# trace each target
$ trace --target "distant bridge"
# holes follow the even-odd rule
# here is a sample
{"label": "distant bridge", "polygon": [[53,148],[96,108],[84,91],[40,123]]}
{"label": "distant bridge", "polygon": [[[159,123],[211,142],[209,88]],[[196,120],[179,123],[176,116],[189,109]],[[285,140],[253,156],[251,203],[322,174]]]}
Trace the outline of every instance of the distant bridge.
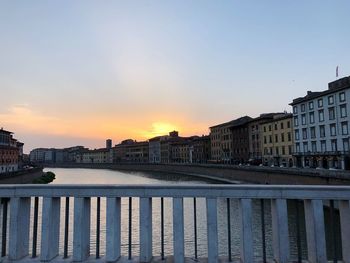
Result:
{"label": "distant bridge", "polygon": [[[231,220],[228,212],[227,221],[228,249],[226,254],[219,257],[218,226],[218,199],[223,199],[228,202],[234,200],[238,201],[240,237],[240,261],[251,262],[255,260],[253,255],[254,247],[252,200],[260,200],[261,207],[262,237],[265,235],[263,208],[267,201],[271,203],[273,258],[278,262],[290,262],[290,245],[288,225],[287,200],[299,200],[303,205],[305,215],[304,220],[306,231],[308,262],[327,262],[327,258],[350,262],[350,187],[344,186],[286,186],[254,185],[86,185],[0,185],[0,195],[2,201],[1,218],[2,226],[1,253],[3,262],[21,261],[64,262],[70,261],[79,262],[116,262],[161,262],[162,259],[177,263],[191,261],[197,257],[185,258],[184,211],[184,198],[205,198],[206,205],[207,239],[207,259],[197,259],[201,262],[228,262],[232,260],[231,243]],[[154,198],[165,198],[172,198],[173,238],[173,255],[164,254],[164,214],[163,199],[161,203],[160,223],[159,227],[162,234],[162,255],[153,255],[152,224],[154,217]],[[137,255],[131,255],[131,207],[130,196],[139,200],[139,237],[140,249]],[[339,209],[341,234],[341,242],[336,244],[335,234],[326,239],[325,231],[324,210],[325,201],[329,206],[331,211],[330,226],[335,233],[335,208]],[[122,240],[121,231],[121,199],[129,199],[129,240]],[[102,240],[106,245],[104,254],[100,252],[100,219],[102,211],[105,211],[106,223],[106,240]],[[326,241],[341,247],[342,258],[338,258],[337,252],[327,256]],[[90,248],[91,224],[96,224],[96,248],[93,256]],[[96,222],[91,222],[91,198],[97,198]],[[73,244],[71,254],[68,248],[69,227],[73,227]],[[124,256],[121,252],[121,242],[129,243],[129,254]],[[302,261],[302,257],[299,232],[297,236],[298,254],[296,261]],[[69,210],[69,200],[74,201],[73,214],[70,221]],[[106,210],[101,210],[101,198],[106,202]],[[263,251],[260,262],[266,261],[266,251]],[[64,237],[60,241],[60,230]],[[265,239],[262,249],[266,250]],[[193,237],[197,238],[197,228]],[[41,241],[38,247],[38,240],[40,235]]]}

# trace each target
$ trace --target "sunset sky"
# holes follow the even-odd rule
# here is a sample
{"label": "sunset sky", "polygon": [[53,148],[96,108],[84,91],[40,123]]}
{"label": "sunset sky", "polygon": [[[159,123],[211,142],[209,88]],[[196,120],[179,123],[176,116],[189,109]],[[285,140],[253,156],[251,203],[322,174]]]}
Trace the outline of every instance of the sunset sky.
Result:
{"label": "sunset sky", "polygon": [[15,132],[15,137],[25,142],[25,152],[37,147],[64,147],[76,145],[84,145],[91,148],[103,147],[106,138],[112,138],[114,144],[128,138],[143,140],[177,129],[181,135],[208,134],[209,126],[234,119],[243,115],[255,117],[264,112],[290,110],[289,104],[293,98],[306,95],[307,90],[317,91],[326,89],[328,82],[335,80],[335,69],[338,64],[340,77],[350,75],[350,0],[282,1],[278,0],[234,1],[159,1],[27,1],[1,0],[0,8],[0,127]]}

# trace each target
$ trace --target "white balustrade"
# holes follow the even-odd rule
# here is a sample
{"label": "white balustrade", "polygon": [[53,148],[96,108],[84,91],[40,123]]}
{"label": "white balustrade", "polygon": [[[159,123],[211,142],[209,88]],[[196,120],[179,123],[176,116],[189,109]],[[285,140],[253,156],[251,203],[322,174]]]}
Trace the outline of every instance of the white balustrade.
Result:
{"label": "white balustrade", "polygon": [[185,253],[184,198],[206,198],[207,245],[208,263],[227,262],[227,257],[219,258],[218,213],[218,198],[229,198],[238,200],[241,252],[240,257],[242,262],[254,262],[253,214],[252,210],[253,200],[260,199],[271,199],[272,237],[274,261],[284,263],[290,260],[287,201],[296,199],[304,202],[307,248],[309,262],[327,262],[324,217],[324,200],[335,200],[339,206],[341,233],[341,242],[343,261],[350,262],[350,203],[350,187],[344,186],[282,186],[258,185],[129,185],[0,185],[0,198],[9,198],[10,216],[8,239],[8,251],[6,255],[10,261],[14,261],[29,257],[31,198],[35,196],[42,197],[41,238],[40,256],[32,261],[53,262],[62,258],[59,249],[60,242],[59,235],[62,224],[60,220],[60,202],[62,197],[69,197],[74,198],[73,252],[70,260],[77,262],[92,261],[90,254],[91,219],[91,198],[98,197],[106,198],[106,240],[106,249],[102,261],[114,262],[121,258],[121,200],[128,197],[139,198],[139,231],[140,253],[134,259],[140,262],[151,262],[154,258],[152,243],[154,242],[152,227],[153,217],[154,198],[163,197],[172,198],[173,238],[173,262],[178,263],[185,263]]}

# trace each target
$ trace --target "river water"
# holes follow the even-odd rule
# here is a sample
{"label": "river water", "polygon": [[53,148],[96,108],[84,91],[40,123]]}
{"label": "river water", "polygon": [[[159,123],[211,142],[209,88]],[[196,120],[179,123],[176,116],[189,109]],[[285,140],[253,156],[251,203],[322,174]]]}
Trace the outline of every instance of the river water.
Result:
{"label": "river water", "polygon": [[[199,179],[195,177],[176,174],[167,174],[156,172],[129,172],[99,169],[79,169],[51,168],[44,171],[53,171],[57,177],[51,184],[157,184],[161,185],[176,184],[212,184],[217,182]],[[296,203],[300,208],[301,243],[303,258],[307,258],[303,205],[294,201],[288,201],[288,217],[291,255],[292,259],[297,259],[296,232]],[[185,236],[185,256],[194,258],[194,247],[193,198],[184,198]],[[207,257],[206,220],[206,210],[205,199],[197,198],[198,257]],[[227,204],[225,199],[218,199],[218,217],[219,251],[220,256],[228,256],[227,220]],[[260,201],[253,199],[253,228],[254,256],[257,260],[261,260],[262,254],[261,215]],[[232,254],[234,259],[239,259],[240,251],[240,227],[237,200],[231,200],[231,222]],[[173,255],[172,208],[172,200],[164,197],[165,213],[165,255]],[[161,254],[160,219],[160,198],[153,198],[153,253],[156,257]],[[139,209],[138,198],[133,198],[132,205],[132,253],[135,257],[139,252]],[[128,198],[122,198],[122,225],[121,230],[122,242],[121,255],[128,255]],[[272,244],[270,202],[266,201],[265,206],[266,250],[268,259],[272,259]],[[97,198],[91,198],[91,254],[96,253],[96,208]],[[106,205],[105,198],[101,198],[101,255],[105,254],[106,218]],[[73,201],[71,197],[70,206],[69,254],[72,255],[73,221]],[[64,226],[63,228],[65,203],[62,197],[61,204],[61,216],[60,249],[63,255],[63,248]]]}

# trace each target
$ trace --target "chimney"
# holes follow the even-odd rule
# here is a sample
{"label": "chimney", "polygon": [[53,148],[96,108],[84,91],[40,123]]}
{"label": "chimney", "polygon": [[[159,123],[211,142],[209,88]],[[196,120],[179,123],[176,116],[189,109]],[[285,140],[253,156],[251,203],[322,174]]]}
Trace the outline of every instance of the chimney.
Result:
{"label": "chimney", "polygon": [[312,93],[312,91],[307,91],[307,95],[311,95]]}

